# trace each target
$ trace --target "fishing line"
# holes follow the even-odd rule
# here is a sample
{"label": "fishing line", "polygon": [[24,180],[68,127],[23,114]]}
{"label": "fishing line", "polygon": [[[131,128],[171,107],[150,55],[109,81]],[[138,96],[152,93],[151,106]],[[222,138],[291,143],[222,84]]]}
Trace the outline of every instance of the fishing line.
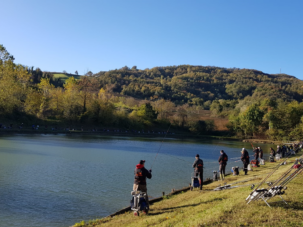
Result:
{"label": "fishing line", "polygon": [[167,153],[162,153],[164,154],[175,158],[182,161],[186,162],[188,164],[192,165],[192,163],[185,160],[177,157],[173,155],[171,155]]}
{"label": "fishing line", "polygon": [[163,144],[163,142],[167,135],[171,126],[171,122],[169,126],[169,127],[162,141],[161,142],[160,146],[154,160],[151,166],[151,170],[152,168],[152,167],[156,159]]}

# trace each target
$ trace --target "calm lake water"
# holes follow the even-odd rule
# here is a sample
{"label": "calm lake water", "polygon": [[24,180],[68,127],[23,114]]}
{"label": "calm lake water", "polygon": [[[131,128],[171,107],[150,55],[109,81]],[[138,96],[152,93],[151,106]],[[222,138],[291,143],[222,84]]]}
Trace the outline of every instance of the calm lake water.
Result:
{"label": "calm lake water", "polygon": [[[135,165],[142,159],[147,160],[145,165],[148,170],[153,165],[152,179],[147,182],[148,194],[153,197],[159,197],[164,192],[169,193],[172,188],[178,189],[188,185],[193,171],[192,165],[195,156],[198,152],[204,161],[204,179],[212,176],[212,170],[218,170],[219,149],[223,149],[230,156],[226,172],[230,172],[232,166],[242,166],[242,162],[234,162],[235,158],[240,156],[240,151],[243,146],[252,154],[251,144],[241,142],[217,140],[195,140],[165,139],[157,157],[155,157],[161,145],[162,138],[141,138],[119,137],[86,136],[46,135],[15,135],[13,136],[0,136],[0,226],[44,226],[53,227],[70,226],[79,221],[104,217],[128,205],[131,198],[130,192],[132,189]],[[261,145],[264,151],[267,160],[270,145]]]}

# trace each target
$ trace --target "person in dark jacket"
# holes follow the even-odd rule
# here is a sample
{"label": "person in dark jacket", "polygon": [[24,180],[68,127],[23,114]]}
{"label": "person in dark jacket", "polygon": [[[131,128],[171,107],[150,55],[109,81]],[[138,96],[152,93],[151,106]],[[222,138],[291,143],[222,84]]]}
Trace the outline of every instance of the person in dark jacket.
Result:
{"label": "person in dark jacket", "polygon": [[134,172],[135,176],[133,188],[134,191],[138,191],[145,192],[146,194],[146,201],[149,207],[149,204],[147,192],[146,182],[146,178],[151,179],[152,177],[151,170],[147,170],[144,166],[145,164],[145,160],[140,160],[139,164],[137,164]]}
{"label": "person in dark jacket", "polygon": [[274,158],[276,154],[276,153],[274,149],[271,147],[270,149],[270,153]]}
{"label": "person in dark jacket", "polygon": [[278,144],[276,154],[278,154],[282,155],[282,150],[280,146]]}
{"label": "person in dark jacket", "polygon": [[260,146],[259,148],[258,146],[259,154],[259,158],[262,159],[263,159],[263,151]]}
{"label": "person in dark jacket", "polygon": [[254,148],[253,153],[254,151],[254,156],[256,161],[258,162],[259,156],[259,149],[258,148]]}
{"label": "person in dark jacket", "polygon": [[228,158],[228,157],[224,151],[222,150],[221,149],[220,154],[221,154],[218,160],[218,161],[220,165],[219,167],[220,177],[221,180],[224,180],[225,174],[225,169],[227,164]]}
{"label": "person in dark jacket", "polygon": [[276,153],[274,149],[271,147],[270,150],[270,154],[269,161],[271,162],[275,162],[275,157]]}
{"label": "person in dark jacket", "polygon": [[203,182],[203,160],[199,158],[199,154],[197,154],[195,158],[196,158],[195,162],[193,164],[193,168],[195,168],[196,177],[197,176],[199,177],[200,189],[201,190],[202,190]]}
{"label": "person in dark jacket", "polygon": [[286,146],[284,144],[281,149],[282,157],[282,158],[286,156],[285,155],[287,152]]}
{"label": "person in dark jacket", "polygon": [[249,158],[250,160],[248,152],[245,148],[242,148],[241,154],[242,152],[241,159],[242,160],[244,167],[243,165],[244,169],[243,167],[245,174],[246,176],[247,174],[247,170],[248,172],[247,168],[249,163]]}

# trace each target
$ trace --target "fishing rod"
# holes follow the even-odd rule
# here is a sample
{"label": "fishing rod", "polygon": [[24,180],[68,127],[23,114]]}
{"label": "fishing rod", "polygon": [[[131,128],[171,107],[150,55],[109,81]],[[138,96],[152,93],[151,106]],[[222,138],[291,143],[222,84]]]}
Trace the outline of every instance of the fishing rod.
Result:
{"label": "fishing rod", "polygon": [[[240,159],[242,157],[235,157],[233,158],[229,158],[232,159]],[[252,157],[255,155],[250,155]]]}
{"label": "fishing rod", "polygon": [[274,170],[267,175],[259,184],[250,194],[246,200],[250,199],[249,200],[247,204],[248,204],[252,201],[257,200],[263,196],[267,191],[275,186],[275,184],[276,184],[283,179],[283,177],[287,176],[287,175],[292,169],[295,164],[294,163],[290,169],[290,171],[285,171],[288,173],[286,174],[282,174],[282,177],[280,177],[267,189],[258,190],[258,189],[269,177],[273,175],[273,174],[279,167],[285,163],[285,162],[289,157],[289,155],[288,155],[285,160],[284,160],[278,164]]}
{"label": "fishing rod", "polygon": [[[302,158],[298,159],[300,160],[297,159],[295,163],[291,166],[291,168],[284,173],[283,172],[282,176],[277,179],[274,183],[270,184],[270,187],[266,189],[260,189],[255,191],[249,195],[246,199],[246,201],[248,200],[247,204],[248,204],[252,201],[262,199],[270,208],[270,205],[266,202],[270,199],[276,196],[277,195],[279,195],[282,200],[287,204],[283,198],[280,196],[284,194],[286,189],[287,189],[286,185],[303,171],[303,168],[302,163],[300,166],[296,166],[298,168],[295,168],[295,165],[300,162],[301,164],[302,162]],[[289,174],[293,169],[297,169],[290,174]]]}
{"label": "fishing rod", "polygon": [[166,133],[162,141],[161,142],[160,146],[154,160],[151,166],[151,170],[156,159],[163,144],[163,142],[167,135],[171,126],[171,122]]}
{"label": "fishing rod", "polygon": [[[289,180],[287,179],[291,178],[291,176],[293,173],[285,179],[282,179],[285,177],[293,170],[295,165],[297,165],[300,161],[301,163],[301,159],[296,159],[296,161],[294,163],[290,168],[290,169],[280,176],[275,182],[270,185],[271,187],[276,185],[282,181],[281,185],[282,184],[283,184],[285,180]],[[296,169],[298,170],[302,168],[302,164],[299,168]]]}
{"label": "fishing rod", "polygon": [[274,167],[272,172],[270,172],[268,176],[263,179],[256,188],[255,190],[256,190],[270,177],[280,166],[284,164],[289,157],[290,156],[289,154],[286,158],[275,167]]}
{"label": "fishing rod", "polygon": [[282,187],[288,184],[288,182],[289,182],[293,179],[299,174],[301,173],[303,168],[301,167],[303,166],[300,167],[286,178],[283,180],[282,181],[280,184]]}
{"label": "fishing rod", "polygon": [[192,163],[185,160],[177,157],[169,154],[167,153],[162,153],[164,154],[175,158],[182,161],[186,162],[188,164],[192,165]]}

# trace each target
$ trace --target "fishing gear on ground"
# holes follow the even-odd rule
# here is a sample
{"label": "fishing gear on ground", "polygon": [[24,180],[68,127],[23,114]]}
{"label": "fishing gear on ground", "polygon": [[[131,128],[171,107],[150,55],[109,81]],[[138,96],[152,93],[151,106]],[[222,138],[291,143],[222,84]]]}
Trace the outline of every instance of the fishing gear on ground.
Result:
{"label": "fishing gear on ground", "polygon": [[139,216],[139,211],[143,211],[143,213],[147,214],[149,210],[149,206],[147,202],[147,194],[144,192],[136,191],[132,191],[131,194],[133,196],[130,202],[131,210],[133,210],[135,216]]}
{"label": "fishing gear on ground", "polygon": [[280,166],[285,164],[289,156],[287,156],[284,160],[274,167],[272,172],[269,173],[258,185],[255,189],[256,190],[271,176],[275,173],[275,172]]}
{"label": "fishing gear on ground", "polygon": [[285,200],[280,196],[284,194],[286,189],[287,189],[286,185],[296,177],[303,171],[302,158],[296,160],[294,164],[279,177],[276,181],[268,183],[269,187],[267,189],[261,188],[263,189],[256,189],[246,198],[247,204],[251,203],[253,201],[262,200],[270,207],[269,203],[267,201],[277,195],[287,204]]}
{"label": "fishing gear on ground", "polygon": [[222,190],[235,188],[249,186],[253,187],[252,186],[251,184],[241,185],[235,186],[231,186],[234,184],[224,184],[226,185],[216,187],[216,188],[212,190],[214,191],[220,191]]}

